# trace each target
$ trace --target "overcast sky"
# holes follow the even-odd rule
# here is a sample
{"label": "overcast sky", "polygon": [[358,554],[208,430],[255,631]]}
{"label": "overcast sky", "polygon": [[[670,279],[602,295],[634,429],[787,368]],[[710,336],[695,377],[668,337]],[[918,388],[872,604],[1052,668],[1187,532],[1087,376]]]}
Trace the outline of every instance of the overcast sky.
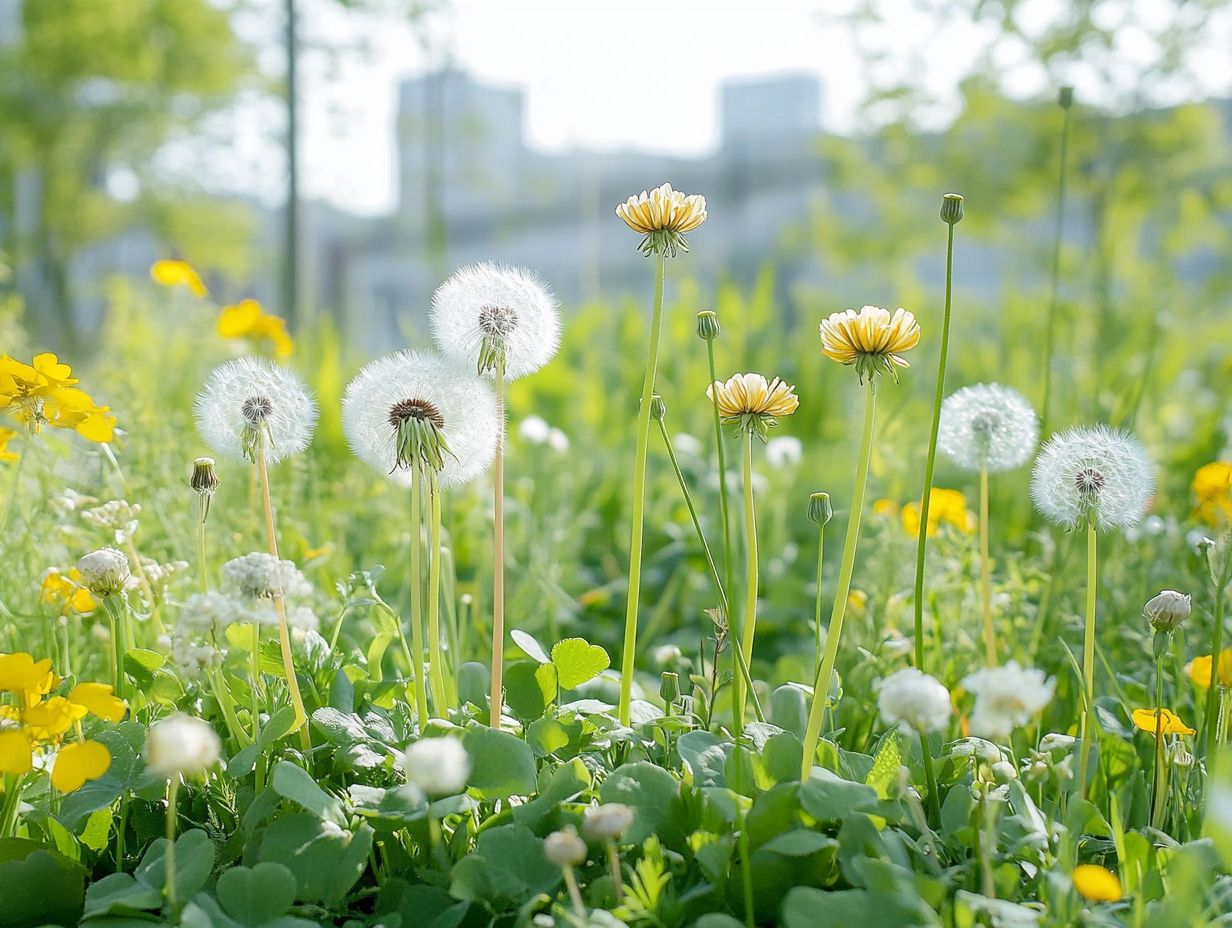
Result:
{"label": "overcast sky", "polygon": [[[526,131],[530,144],[547,150],[626,147],[697,155],[717,144],[719,85],[733,78],[791,72],[816,74],[822,81],[822,120],[826,128],[843,133],[861,127],[860,105],[871,80],[909,77],[941,100],[923,119],[942,124],[954,109],[954,88],[984,47],[992,31],[972,23],[944,22],[918,12],[912,0],[876,0],[894,13],[891,27],[861,32],[860,48],[841,16],[856,0],[457,0],[417,30],[389,13],[355,14],[333,0],[301,0],[304,43],[344,49],[332,55],[306,51],[302,114],[305,194],[357,212],[385,212],[396,202],[393,133],[397,80],[450,62],[486,82],[526,89]],[[221,121],[236,157],[212,168],[217,183],[278,199],[284,169],[275,136],[282,117],[275,104],[252,101]],[[1152,53],[1145,31],[1166,20],[1170,0],[1104,0],[1095,13],[1117,29],[1118,55],[1128,74]],[[1222,14],[1193,58],[1204,93],[1228,94],[1232,84],[1232,16]],[[273,77],[281,72],[279,1],[265,0],[240,22],[241,34],[262,49],[259,63]],[[1010,92],[1023,97],[1054,94],[1056,78],[1024,63],[1025,56],[1009,47],[996,60]],[[1029,0],[1024,27],[1046,24],[1066,0]],[[1084,70],[1075,65],[1065,79],[1084,91]]]}

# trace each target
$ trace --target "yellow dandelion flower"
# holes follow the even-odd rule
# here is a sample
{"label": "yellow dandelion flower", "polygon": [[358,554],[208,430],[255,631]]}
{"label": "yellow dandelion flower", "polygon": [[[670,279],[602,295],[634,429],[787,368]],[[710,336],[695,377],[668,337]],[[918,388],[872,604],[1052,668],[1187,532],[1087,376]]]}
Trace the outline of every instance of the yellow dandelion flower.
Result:
{"label": "yellow dandelion flower", "polygon": [[150,275],[153,280],[163,286],[170,287],[184,286],[196,296],[202,298],[208,295],[208,291],[197,272],[191,265],[184,261],[163,259],[157,261],[150,267]]}
{"label": "yellow dandelion flower", "polygon": [[[942,524],[950,524],[962,532],[969,534],[975,531],[977,524],[975,515],[967,507],[965,495],[957,490],[935,487],[930,490],[927,536],[934,536]],[[920,503],[912,501],[904,505],[901,511],[901,521],[905,533],[912,537],[916,537],[919,529],[920,515]]]}
{"label": "yellow dandelion flower", "polygon": [[32,767],[32,744],[27,734],[19,730],[0,730],[0,773],[22,775],[31,771]]}
{"label": "yellow dandelion flower", "polygon": [[1083,864],[1076,867],[1071,875],[1074,889],[1087,900],[1098,902],[1111,902],[1120,900],[1123,896],[1121,882],[1116,874],[1101,866],[1090,864]]}
{"label": "yellow dandelion flower", "polygon": [[[1205,689],[1210,687],[1212,678],[1212,655],[1195,656],[1185,667],[1186,672],[1194,684]],[[1220,654],[1218,672],[1218,682],[1225,686],[1232,686],[1232,649],[1224,649]]]}
{"label": "yellow dandelion flower", "polygon": [[52,787],[63,793],[74,792],[88,781],[97,779],[105,774],[110,767],[111,757],[109,750],[101,743],[94,741],[82,741],[63,746],[57,753],[51,775]]}
{"label": "yellow dandelion flower", "polygon": [[1232,521],[1232,462],[1216,461],[1202,466],[1195,472],[1191,488],[1197,499],[1196,518],[1213,525]]}
{"label": "yellow dandelion flower", "polygon": [[669,183],[632,197],[616,207],[616,214],[633,230],[645,236],[640,247],[644,254],[666,251],[674,257],[678,248],[686,252],[690,249],[682,235],[697,228],[707,219],[706,202],[704,196],[698,194],[688,195],[674,190]]}
{"label": "yellow dandelion flower", "polygon": [[120,722],[124,718],[127,708],[125,701],[114,695],[111,685],[94,682],[83,682],[76,685],[68,695],[68,701],[87,710],[91,714],[108,722]]}
{"label": "yellow dandelion flower", "polygon": [[787,384],[777,377],[770,381],[759,373],[742,373],[734,375],[725,382],[716,381],[707,388],[707,397],[713,401],[717,400],[720,415],[724,423],[755,433],[764,441],[769,429],[777,425],[777,419],[795,413],[800,403],[794,392],[794,386]]}
{"label": "yellow dandelion flower", "polygon": [[1194,729],[1185,725],[1177,715],[1165,708],[1159,709],[1140,708],[1132,710],[1131,717],[1134,724],[1137,728],[1153,735],[1156,733],[1157,718],[1162,717],[1162,726],[1161,733],[1167,735],[1191,735],[1195,733]]}
{"label": "yellow dandelion flower", "polygon": [[285,322],[282,318],[266,313],[260,303],[253,299],[245,299],[236,304],[225,306],[220,313],[217,323],[218,334],[224,338],[235,339],[268,340],[273,353],[278,358],[289,357],[293,351],[293,342],[287,331]]}
{"label": "yellow dandelion flower", "polygon": [[901,354],[917,346],[920,339],[920,328],[913,314],[899,307],[892,315],[884,308],[867,305],[858,310],[848,310],[832,314],[819,325],[823,354],[843,364],[855,366],[861,381],[866,377],[882,372],[889,373],[897,379],[897,368],[910,366]]}

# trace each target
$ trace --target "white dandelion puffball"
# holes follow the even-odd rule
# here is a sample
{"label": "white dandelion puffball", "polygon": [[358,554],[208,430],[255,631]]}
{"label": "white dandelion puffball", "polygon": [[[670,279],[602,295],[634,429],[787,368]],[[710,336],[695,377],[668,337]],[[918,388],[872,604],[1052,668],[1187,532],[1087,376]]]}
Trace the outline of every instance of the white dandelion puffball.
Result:
{"label": "white dandelion puffball", "polygon": [[1068,529],[1075,528],[1090,517],[1101,530],[1131,527],[1141,518],[1150,500],[1154,486],[1153,465],[1142,443],[1130,433],[1099,425],[1094,427],[1075,427],[1052,436],[1038,454],[1032,472],[1031,495],[1037,509],[1050,520]]}
{"label": "white dandelion puffball", "polygon": [[77,568],[81,576],[82,585],[95,594],[104,596],[120,592],[125,586],[130,576],[130,567],[128,557],[122,552],[110,547],[103,547],[83,556],[77,563]]}
{"label": "white dandelion puffball", "polygon": [[168,779],[203,774],[219,761],[221,749],[220,738],[211,726],[202,719],[186,715],[175,715],[155,723],[149,730],[144,754],[148,768],[153,772]]}
{"label": "white dandelion puffball", "polygon": [[951,713],[951,702],[949,690],[935,678],[912,667],[906,667],[893,673],[880,682],[878,697],[878,706],[881,716],[887,724],[912,729],[922,734],[942,730],[948,725]]}
{"label": "white dandelion puffball", "polygon": [[1026,724],[1047,706],[1053,695],[1056,680],[1046,678],[1042,671],[1032,668],[1022,668],[1014,660],[1000,667],[983,669],[964,678],[962,686],[976,697],[975,707],[970,718],[971,733],[989,738],[1008,738],[1015,728]]}
{"label": "white dandelion puffball", "polygon": [[961,468],[971,471],[979,471],[985,467],[991,472],[1001,472],[1015,468],[1025,463],[1036,448],[1039,440],[1039,421],[1033,409],[1021,394],[1011,388],[997,384],[981,384],[960,389],[945,399],[942,405],[938,436],[938,448]]}
{"label": "white dandelion puffball", "polygon": [[343,430],[353,453],[380,473],[406,486],[411,483],[411,471],[397,463],[397,428],[391,418],[395,406],[409,402],[432,407],[448,450],[437,478],[441,486],[458,486],[481,476],[495,456],[498,432],[502,427],[493,390],[475,374],[454,362],[431,353],[406,350],[384,356],[366,365],[348,385],[342,404]]}
{"label": "white dandelion puffball", "polygon": [[220,365],[211,372],[196,399],[194,406],[198,430],[202,438],[218,455],[244,460],[244,435],[256,424],[268,429],[269,442],[265,450],[266,461],[271,464],[304,451],[310,443],[318,417],[317,404],[302,379],[290,369],[261,358],[243,357]]}
{"label": "white dandelion puffball", "polygon": [[472,768],[472,761],[462,742],[451,736],[422,738],[410,745],[402,755],[401,764],[409,782],[420,788],[430,796],[445,796],[458,794],[465,790]]}
{"label": "white dandelion puffball", "polygon": [[478,362],[482,343],[486,338],[503,340],[506,356],[505,377],[515,379],[539,370],[555,355],[560,341],[560,324],[557,299],[532,271],[484,262],[462,267],[438,287],[432,298],[430,324],[433,339],[442,353],[473,368]]}

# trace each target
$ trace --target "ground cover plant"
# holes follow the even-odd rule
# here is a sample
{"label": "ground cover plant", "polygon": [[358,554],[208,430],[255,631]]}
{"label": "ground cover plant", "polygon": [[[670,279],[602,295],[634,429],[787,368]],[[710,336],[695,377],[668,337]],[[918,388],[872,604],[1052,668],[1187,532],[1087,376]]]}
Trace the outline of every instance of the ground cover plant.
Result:
{"label": "ground cover plant", "polygon": [[[1232,566],[1232,466],[1221,453],[1227,362],[1194,349],[1191,333],[1161,329],[1153,378],[1113,377],[1116,345],[1096,370],[1058,330],[1086,331],[1060,301],[1007,308],[1000,381],[972,347],[972,307],[953,300],[968,205],[949,192],[917,223],[934,231],[945,288],[913,308],[813,306],[801,327],[774,327],[764,292],[699,294],[685,277],[690,247],[704,247],[707,201],[661,185],[615,208],[645,258],[650,311],[562,310],[534,272],[488,263],[461,268],[441,284],[416,345],[375,358],[352,358],[326,323],[296,334],[254,301],[219,308],[190,264],[161,260],[143,284],[116,283],[97,356],[86,368],[12,333],[0,367],[0,455],[7,487],[0,511],[0,925],[381,926],[1152,926],[1220,924],[1231,909],[1232,764],[1227,755],[1232,656],[1222,637]],[[1206,342],[1227,344],[1227,321],[1211,323]]]}

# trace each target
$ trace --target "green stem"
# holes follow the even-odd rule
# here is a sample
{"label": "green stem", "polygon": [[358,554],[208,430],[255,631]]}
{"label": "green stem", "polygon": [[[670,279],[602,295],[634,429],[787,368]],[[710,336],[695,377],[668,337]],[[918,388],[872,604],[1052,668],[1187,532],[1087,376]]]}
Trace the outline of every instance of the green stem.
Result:
{"label": "green stem", "polygon": [[663,303],[664,269],[664,255],[661,249],[655,252],[655,278],[650,343],[637,421],[629,575],[620,682],[619,719],[623,727],[631,724],[631,704],[641,579],[646,474],[651,404],[657,371]]}
{"label": "green stem", "polygon": [[853,495],[824,653],[814,683],[814,691],[805,733],[801,780],[808,780],[815,758],[839,645],[854,567],[871,456],[876,400],[876,380],[874,374],[867,382],[863,428]]}
{"label": "green stem", "polygon": [[1219,672],[1226,599],[1224,593],[1227,578],[1222,576],[1215,582],[1211,661],[1211,678],[1208,682],[1204,725],[1206,754],[1209,759],[1212,755],[1216,739],[1218,691],[1223,687]]}
{"label": "green stem", "polygon": [[[719,495],[720,511],[723,528],[723,544],[725,588],[730,589],[734,586],[731,547],[731,538],[726,463],[718,395],[717,391],[712,389],[711,394],[713,417],[719,472]],[[707,351],[711,385],[717,382],[714,346],[713,339],[707,339]]]}
{"label": "green stem", "polygon": [[166,837],[167,845],[165,851],[165,891],[168,908],[174,913],[177,908],[177,901],[175,883],[175,842],[176,838],[177,798],[179,783],[179,778],[177,774],[168,781],[168,804],[166,816]]}
{"label": "green stem", "polygon": [[981,596],[984,639],[987,665],[992,668],[998,665],[996,638],[991,609],[991,574],[989,508],[989,471],[986,463],[981,469],[980,482],[980,509],[979,513]]}
{"label": "green stem", "polygon": [[[746,594],[740,643],[741,654],[746,665],[751,664],[754,643],[759,579],[758,550],[752,464],[752,448],[753,436],[751,431],[745,431],[743,454],[743,474],[744,508],[747,560]],[[737,678],[735,682],[740,694],[735,721],[738,727],[742,727],[744,716],[744,680]]]}
{"label": "green stem", "polygon": [[505,637],[505,527],[504,523],[505,467],[504,450],[505,438],[505,363],[502,355],[494,368],[494,391],[496,396],[499,428],[493,469],[494,479],[493,593],[493,621],[492,636],[491,689],[489,709],[489,725],[494,728],[500,728],[503,712],[503,661]]}
{"label": "green stem", "polygon": [[1055,340],[1056,319],[1058,310],[1060,269],[1063,229],[1070,118],[1070,107],[1064,107],[1062,122],[1053,247],[1050,284],[1050,295],[1046,326],[1045,363],[1043,374],[1043,391],[1040,416],[1040,434],[1046,436],[1050,410],[1053,360]]}
{"label": "green stem", "polygon": [[923,733],[919,733],[923,763],[925,770],[926,784],[929,794],[929,806],[935,823],[940,827],[941,821],[941,809],[938,784],[937,783],[931,746],[928,736]]}
{"label": "green stem", "polygon": [[1085,710],[1081,720],[1078,780],[1079,796],[1085,800],[1087,793],[1087,772],[1091,742],[1095,735],[1094,686],[1097,585],[1097,537],[1094,519],[1090,517],[1087,521],[1087,586],[1083,662],[1083,670],[1085,701]]}
{"label": "green stem", "polygon": [[921,671],[925,671],[923,617],[924,597],[924,576],[928,526],[941,408],[943,399],[948,352],[952,299],[954,223],[947,223],[947,242],[945,296],[938,371],[925,472],[925,481],[920,506],[920,523],[918,527],[914,595],[915,666]]}
{"label": "green stem", "polygon": [[1155,659],[1156,695],[1155,703],[1156,721],[1154,736],[1155,746],[1153,769],[1150,820],[1153,827],[1160,828],[1164,817],[1163,773],[1164,763],[1163,740],[1163,651]]}
{"label": "green stem", "polygon": [[822,657],[822,593],[824,554],[825,523],[821,521],[818,525],[818,545],[816,575],[815,615],[815,664],[820,664]]}
{"label": "green stem", "polygon": [[6,774],[1,777],[5,790],[3,796],[3,802],[0,806],[0,838],[10,838],[16,835],[18,816],[21,803],[21,796],[25,782],[25,775]]}
{"label": "green stem", "polygon": [[260,733],[260,718],[261,684],[262,677],[260,653],[260,625],[259,621],[254,621],[252,626],[250,664],[250,693],[252,721],[253,741],[258,741]]}
{"label": "green stem", "polygon": [[198,564],[199,583],[202,593],[208,592],[209,587],[206,554],[206,527],[209,505],[209,496],[202,493],[199,497],[199,517],[197,529]]}
{"label": "green stem", "polygon": [[428,590],[428,643],[430,659],[430,680],[433,702],[438,715],[446,720],[449,716],[449,705],[444,670],[446,659],[441,647],[440,623],[441,541],[441,493],[435,470],[428,474],[428,488],[430,503],[429,579]]}
{"label": "green stem", "polygon": [[108,616],[112,640],[112,681],[113,691],[119,698],[127,700],[128,696],[127,679],[124,666],[124,661],[127,647],[125,637],[126,633],[125,608],[118,602],[119,594],[109,594],[101,596],[101,603]]}
{"label": "green stem", "polygon": [[411,506],[410,570],[411,578],[411,637],[413,656],[412,668],[414,696],[418,723],[422,734],[429,719],[427,688],[424,669],[423,594],[421,564],[422,530],[422,509],[423,475],[420,463],[416,462],[412,467]]}

